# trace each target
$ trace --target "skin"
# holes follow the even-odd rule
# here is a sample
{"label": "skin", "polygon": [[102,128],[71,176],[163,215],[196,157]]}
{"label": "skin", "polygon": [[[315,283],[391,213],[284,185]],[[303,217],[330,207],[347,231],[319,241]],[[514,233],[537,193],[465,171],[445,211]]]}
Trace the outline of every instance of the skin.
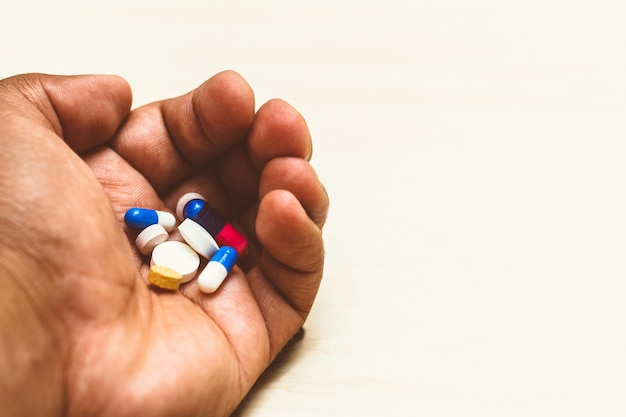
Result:
{"label": "skin", "polygon": [[[228,71],[215,75],[193,91],[179,97],[150,104],[131,111],[131,88],[117,76],[52,76],[37,73],[0,80],[0,352],[0,407],[3,416],[229,416],[257,379],[306,321],[320,284],[324,260],[322,229],[328,212],[328,197],[309,161],[312,141],[304,118],[285,101],[272,100],[255,109],[253,90],[239,74]],[[249,238],[250,250],[215,294],[200,293],[195,280],[172,292],[155,289],[147,284],[148,258],[141,255],[132,244],[138,232],[123,224],[124,211],[134,206],[173,211],[181,194],[197,191]]]}

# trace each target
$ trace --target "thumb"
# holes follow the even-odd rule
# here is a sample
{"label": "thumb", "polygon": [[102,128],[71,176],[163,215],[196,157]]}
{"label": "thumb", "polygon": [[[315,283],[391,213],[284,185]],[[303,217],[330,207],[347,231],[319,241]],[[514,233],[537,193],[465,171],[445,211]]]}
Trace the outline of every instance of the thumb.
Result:
{"label": "thumb", "polygon": [[128,83],[120,77],[111,75],[92,75],[62,76],[42,74],[23,74],[0,80],[0,89],[2,93],[0,100],[0,113],[18,114],[51,130],[64,140],[75,152],[80,153],[91,149],[109,140],[129,113],[132,100],[132,94]]}

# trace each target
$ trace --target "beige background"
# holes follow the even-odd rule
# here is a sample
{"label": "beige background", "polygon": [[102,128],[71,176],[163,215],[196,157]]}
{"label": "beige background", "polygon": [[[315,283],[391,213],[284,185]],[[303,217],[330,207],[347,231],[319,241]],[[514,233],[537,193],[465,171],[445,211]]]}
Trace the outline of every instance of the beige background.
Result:
{"label": "beige background", "polygon": [[315,137],[314,163],[331,196],[332,204],[326,230],[327,256],[325,279],[303,337],[268,371],[236,414],[240,416],[622,416],[626,414],[626,164],[626,9],[621,1],[388,0],[384,1],[153,1],[49,2],[13,2],[0,13],[0,77],[28,71],[59,73],[117,73],[134,86],[135,106],[188,91],[214,73],[226,68],[238,70],[256,90],[259,105],[271,97],[284,97],[303,112]]}

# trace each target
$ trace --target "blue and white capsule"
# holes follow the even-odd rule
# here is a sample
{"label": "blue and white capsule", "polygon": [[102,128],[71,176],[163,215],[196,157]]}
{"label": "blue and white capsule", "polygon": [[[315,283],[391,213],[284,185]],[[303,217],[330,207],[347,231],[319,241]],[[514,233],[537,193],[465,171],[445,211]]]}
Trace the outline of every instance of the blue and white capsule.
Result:
{"label": "blue and white capsule", "polygon": [[217,250],[198,277],[198,283],[201,291],[205,293],[212,293],[216,291],[228,275],[236,263],[238,256],[237,252],[233,247],[227,246],[223,246]]}
{"label": "blue and white capsule", "polygon": [[124,220],[127,226],[132,228],[142,230],[151,225],[158,224],[162,226],[167,232],[171,232],[175,229],[176,223],[176,219],[174,215],[168,212],[154,210],[150,209],[134,207],[126,211],[124,218]]}

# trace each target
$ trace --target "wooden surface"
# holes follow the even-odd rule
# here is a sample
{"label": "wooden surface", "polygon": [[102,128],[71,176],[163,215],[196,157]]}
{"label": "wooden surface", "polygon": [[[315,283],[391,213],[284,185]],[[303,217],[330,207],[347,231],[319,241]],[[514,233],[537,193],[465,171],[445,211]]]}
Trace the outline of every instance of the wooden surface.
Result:
{"label": "wooden surface", "polygon": [[116,0],[103,2],[16,2],[1,18],[2,77],[29,71],[60,73],[116,73],[126,78],[134,89],[135,106],[185,92],[224,68],[238,70],[255,89],[259,105],[271,97],[285,98],[304,113],[314,137],[314,163],[331,196],[330,216],[325,230],[327,259],[324,282],[305,330],[265,374],[236,413],[237,417],[326,416],[622,416],[626,414],[626,47],[626,9],[620,1],[401,1],[369,2],[207,1],[137,2]]}

